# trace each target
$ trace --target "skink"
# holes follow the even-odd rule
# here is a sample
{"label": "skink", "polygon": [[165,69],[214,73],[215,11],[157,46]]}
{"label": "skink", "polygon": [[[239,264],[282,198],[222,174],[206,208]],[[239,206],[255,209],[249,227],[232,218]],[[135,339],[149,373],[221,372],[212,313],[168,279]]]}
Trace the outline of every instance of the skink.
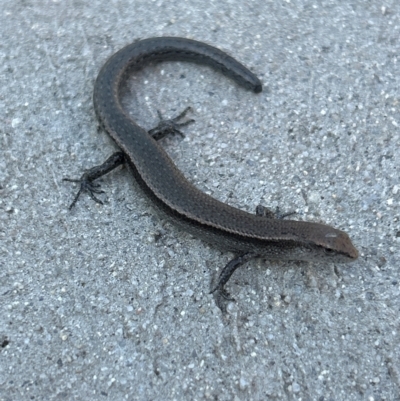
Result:
{"label": "skink", "polygon": [[293,260],[339,262],[351,262],[358,258],[358,252],[345,232],[324,224],[274,218],[273,213],[267,209],[260,207],[256,214],[250,214],[219,201],[200,191],[187,180],[157,141],[170,132],[179,132],[180,127],[187,124],[178,122],[185,112],[173,120],[161,122],[158,127],[148,132],[137,124],[122,107],[120,101],[120,89],[129,74],[150,62],[167,60],[186,61],[209,65],[232,79],[238,84],[257,93],[262,92],[262,84],[254,74],[237,61],[220,50],[201,42],[182,38],[163,37],[142,40],[125,47],[110,57],[101,70],[95,82],[93,99],[96,114],[101,124],[114,140],[120,149],[103,164],[86,171],[79,180],[65,180],[80,182],[80,189],[71,206],[75,204],[81,192],[86,189],[94,200],[101,203],[94,194],[102,192],[93,181],[123,163],[127,163],[140,186],[155,206],[179,226],[209,242],[227,250],[234,252],[237,256],[227,264],[220,274],[216,286],[212,289],[225,298],[230,299],[224,287],[235,270],[248,260],[258,257],[274,260]]}

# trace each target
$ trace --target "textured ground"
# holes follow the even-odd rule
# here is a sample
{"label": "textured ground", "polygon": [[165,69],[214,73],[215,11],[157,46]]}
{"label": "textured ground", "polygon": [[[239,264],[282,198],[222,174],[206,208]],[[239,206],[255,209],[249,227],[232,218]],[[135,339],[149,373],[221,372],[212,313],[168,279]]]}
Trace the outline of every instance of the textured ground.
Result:
{"label": "textured ground", "polygon": [[[202,0],[125,0],[63,1],[3,0],[0,18],[0,400],[333,400],[399,400],[400,388],[400,180],[400,63],[399,59],[400,1],[291,0],[206,2]],[[214,197],[249,212],[258,204],[298,211],[298,219],[328,223],[348,232],[361,254],[352,265],[339,265],[253,261],[236,273],[227,287],[237,300],[223,316],[208,293],[213,276],[234,256],[220,251],[162,221],[136,187],[126,168],[101,179],[106,205],[96,205],[85,195],[71,212],[67,208],[77,188],[61,179],[66,176],[78,177],[82,170],[104,161],[116,148],[105,132],[98,130],[92,103],[93,81],[108,56],[135,39],[157,36],[182,36],[201,40],[223,49],[251,68],[263,81],[264,91],[258,96],[244,90],[211,69],[185,63],[154,64],[133,77],[123,103],[138,122],[148,130],[157,123],[157,108],[170,117],[191,104],[196,123],[185,129],[186,138],[168,138],[162,143],[191,182]]]}

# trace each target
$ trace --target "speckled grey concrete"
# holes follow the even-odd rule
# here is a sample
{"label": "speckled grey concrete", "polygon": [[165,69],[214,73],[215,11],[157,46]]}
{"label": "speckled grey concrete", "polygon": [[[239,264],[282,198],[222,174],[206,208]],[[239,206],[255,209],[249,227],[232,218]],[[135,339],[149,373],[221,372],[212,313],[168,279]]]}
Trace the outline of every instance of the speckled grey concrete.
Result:
{"label": "speckled grey concrete", "polygon": [[[314,1],[306,0],[209,2],[201,0],[35,1],[3,0],[0,15],[0,308],[0,400],[350,400],[400,400],[400,156],[400,1]],[[106,133],[98,130],[92,104],[93,81],[108,56],[135,39],[162,35],[190,37],[215,45],[249,66],[263,81],[265,90],[258,96],[245,91],[209,68],[183,63],[154,64],[133,77],[125,96],[125,105],[142,126],[150,129],[157,121],[157,108],[170,117],[191,104],[196,123],[185,129],[186,138],[168,138],[162,143],[191,182],[212,196],[237,207],[253,212],[258,203],[287,210],[297,210],[299,219],[328,223],[348,232],[361,253],[358,261],[350,265],[334,265],[253,261],[236,273],[227,287],[237,301],[223,316],[208,293],[214,274],[232,258],[160,219],[135,185],[127,169],[121,169],[101,179],[106,204],[100,207],[84,195],[71,212],[67,208],[78,188],[61,180],[66,176],[78,177],[83,170],[101,162],[116,149]]]}

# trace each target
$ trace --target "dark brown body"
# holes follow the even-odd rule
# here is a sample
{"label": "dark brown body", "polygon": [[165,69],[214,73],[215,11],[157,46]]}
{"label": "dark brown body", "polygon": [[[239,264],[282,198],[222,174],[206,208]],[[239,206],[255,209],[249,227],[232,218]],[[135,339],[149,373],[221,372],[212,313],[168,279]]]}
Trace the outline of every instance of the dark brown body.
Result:
{"label": "dark brown body", "polygon": [[273,259],[317,260],[326,258],[342,262],[354,260],[358,255],[347,234],[332,227],[322,224],[290,220],[270,219],[236,209],[205,194],[189,183],[164,150],[146,131],[135,123],[120,106],[119,89],[127,74],[151,61],[174,60],[195,62],[209,65],[221,71],[241,85],[258,93],[263,89],[258,78],[238,62],[221,51],[203,43],[181,38],[152,38],[129,45],[112,56],[102,68],[96,81],[94,92],[94,104],[97,116],[104,127],[120,148],[131,167],[136,179],[149,198],[178,225],[223,248],[242,253],[247,252]]}

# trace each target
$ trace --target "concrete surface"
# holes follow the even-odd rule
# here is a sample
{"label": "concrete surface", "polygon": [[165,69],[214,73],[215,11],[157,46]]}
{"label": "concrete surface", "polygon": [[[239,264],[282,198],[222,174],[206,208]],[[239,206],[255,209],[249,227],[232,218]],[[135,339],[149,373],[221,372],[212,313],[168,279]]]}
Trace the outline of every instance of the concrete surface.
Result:
{"label": "concrete surface", "polygon": [[[0,15],[0,127],[0,400],[343,400],[400,400],[400,205],[400,136],[400,2],[353,0],[222,1],[104,0],[3,0]],[[61,180],[66,176],[78,177],[83,170],[103,161],[116,148],[105,132],[98,130],[92,103],[93,82],[101,66],[110,55],[135,39],[165,35],[195,38],[225,50],[256,72],[265,85],[261,95],[250,94],[211,69],[181,62],[150,66],[131,79],[124,101],[132,116],[148,130],[157,123],[157,108],[170,117],[191,104],[196,123],[185,129],[186,138],[168,138],[162,143],[191,182],[214,197],[250,212],[259,204],[298,212],[298,219],[324,222],[347,231],[360,251],[360,259],[352,265],[334,265],[253,261],[234,275],[227,288],[237,300],[223,316],[208,293],[213,276],[234,256],[215,249],[160,219],[137,188],[126,168],[100,179],[107,203],[101,207],[84,195],[72,212],[67,208],[78,188]]]}

